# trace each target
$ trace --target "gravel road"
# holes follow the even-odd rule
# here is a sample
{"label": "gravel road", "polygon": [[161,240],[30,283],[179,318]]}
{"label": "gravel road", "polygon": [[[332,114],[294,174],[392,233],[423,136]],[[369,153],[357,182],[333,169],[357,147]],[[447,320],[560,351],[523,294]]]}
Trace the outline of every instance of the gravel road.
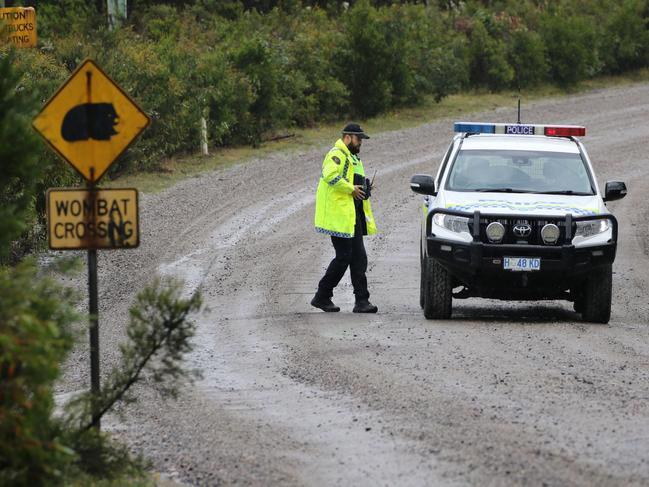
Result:
{"label": "gravel road", "polygon": [[[649,485],[649,205],[649,83],[532,103],[522,108],[524,121],[584,124],[588,131],[584,140],[601,182],[617,179],[627,182],[629,196],[609,206],[620,221],[618,255],[614,268],[614,302],[609,325],[583,324],[570,303],[557,301],[512,303],[475,299],[455,300],[452,320],[425,321],[418,303],[419,263],[418,251],[420,198],[407,185],[413,173],[434,173],[452,135],[452,119],[405,130],[373,135],[361,152],[368,173],[378,170],[372,199],[380,234],[365,240],[369,258],[368,281],[378,315],[352,315],[353,293],[347,276],[333,298],[343,312],[329,315],[309,307],[309,300],[333,252],[329,240],[313,231],[314,196],[325,146],[308,151],[278,154],[184,181],[161,194],[143,196],[141,206],[142,245],[138,250],[100,252],[100,320],[103,371],[114,361],[132,299],[137,291],[157,273],[185,278],[187,293],[201,286],[207,307],[199,316],[195,350],[187,365],[202,368],[205,378],[186,388],[178,401],[162,401],[151,384],[137,389],[142,401],[121,420],[112,416],[103,424],[136,450],[144,452],[161,473],[191,485],[444,485],[493,485],[604,486]],[[71,356],[58,392],[63,395],[85,387],[89,377],[87,351],[82,344]],[[506,108],[467,117],[477,121],[515,121],[515,109]]]}

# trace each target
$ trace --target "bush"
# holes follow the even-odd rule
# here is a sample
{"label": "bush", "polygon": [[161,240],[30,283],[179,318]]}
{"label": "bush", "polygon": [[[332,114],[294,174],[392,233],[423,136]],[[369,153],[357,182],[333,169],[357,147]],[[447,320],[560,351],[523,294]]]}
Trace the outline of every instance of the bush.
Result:
{"label": "bush", "polygon": [[25,147],[36,146],[36,136],[29,128],[30,118],[35,112],[36,101],[30,92],[23,90],[17,90],[21,77],[12,67],[14,60],[12,54],[0,54],[0,259],[7,258],[10,251],[9,245],[34,222],[33,198],[35,181],[41,171],[38,165],[37,153],[32,149],[25,152]]}
{"label": "bush", "polygon": [[299,126],[309,126],[324,120],[337,120],[345,117],[349,110],[350,97],[337,69],[336,55],[344,40],[343,33],[336,29],[331,28],[331,22],[323,11],[317,10],[311,14],[305,14],[298,18],[299,24],[295,26],[295,34],[288,46],[289,64],[287,68],[299,93],[292,116],[293,121]]}
{"label": "bush", "polygon": [[433,95],[436,101],[440,101],[444,97],[459,90],[468,84],[468,73],[466,61],[466,43],[464,38],[456,34],[442,21],[438,12],[431,8],[426,9],[421,6],[413,6],[408,9],[408,14],[404,21],[409,27],[407,34],[407,48],[400,55],[404,57],[413,76],[413,82],[411,102],[415,102],[424,95]]}
{"label": "bush", "polygon": [[513,81],[517,88],[525,88],[534,86],[549,81],[549,64],[546,57],[546,49],[540,35],[537,33],[521,29],[512,33],[510,41],[508,45],[508,57],[510,65],[513,67],[515,75]]}
{"label": "bush", "polygon": [[509,87],[514,79],[514,71],[508,61],[506,44],[503,40],[496,38],[490,36],[485,25],[481,22],[475,22],[471,31],[469,43],[470,71],[470,77],[472,84],[480,86],[485,86],[495,90],[501,90]]}
{"label": "bush", "polygon": [[107,71],[137,102],[151,118],[151,125],[143,132],[126,157],[111,169],[112,175],[134,167],[140,170],[154,170],[163,158],[168,156],[189,150],[191,142],[196,148],[198,137],[198,120],[200,113],[197,100],[190,91],[190,85],[184,81],[184,74],[191,70],[195,61],[192,56],[183,56],[184,52],[175,45],[172,37],[157,43],[141,38],[129,29],[124,29],[114,51],[106,60],[104,66]]}
{"label": "bush", "polygon": [[25,486],[34,486],[60,483],[66,466],[74,460],[74,452],[61,441],[62,430],[52,418],[53,407],[52,384],[59,374],[60,364],[73,343],[69,327],[74,318],[69,293],[46,280],[37,280],[35,266],[27,261],[15,268],[0,268],[0,485]]}
{"label": "bush", "polygon": [[364,117],[376,115],[392,106],[392,93],[393,89],[390,77],[394,69],[391,65],[391,50],[387,41],[385,27],[376,9],[372,8],[367,0],[361,0],[352,7],[347,14],[341,16],[340,22],[344,37],[337,57],[337,70],[350,95],[350,106],[353,114]]}
{"label": "bush", "polygon": [[278,125],[284,125],[289,121],[292,105],[292,100],[284,94],[282,88],[284,79],[282,62],[279,57],[281,47],[277,46],[271,47],[269,40],[260,35],[249,35],[241,40],[239,46],[230,55],[230,59],[235,69],[242,73],[245,89],[250,95],[250,105],[245,113],[240,114],[240,122],[235,130],[236,134],[252,145],[257,145],[261,140],[261,136],[267,131]]}
{"label": "bush", "polygon": [[547,49],[551,75],[552,79],[560,85],[565,86],[571,85],[581,80],[594,76],[600,72],[601,66],[597,53],[597,35],[593,23],[587,18],[568,16],[559,12],[555,14],[545,14],[541,20],[541,35]]}
{"label": "bush", "polygon": [[49,280],[39,277],[34,262],[26,261],[13,268],[0,267],[0,486],[70,485],[77,478],[87,479],[79,485],[89,485],[100,479],[143,478],[144,461],[140,458],[132,458],[126,449],[109,436],[92,428],[91,411],[96,410],[100,418],[120,401],[133,402],[131,387],[141,381],[143,373],[148,373],[163,394],[175,397],[180,386],[197,375],[197,371],[183,367],[183,357],[193,348],[189,340],[194,334],[195,325],[188,319],[188,314],[197,310],[200,305],[200,296],[196,294],[187,299],[181,299],[178,285],[156,281],[139,293],[136,305],[131,308],[131,322],[127,328],[128,341],[120,346],[121,362],[109,371],[98,398],[86,392],[66,406],[66,415],[61,418],[53,418],[54,403],[52,387],[59,374],[60,366],[74,341],[69,327],[78,317],[73,309],[74,295]]}
{"label": "bush", "polygon": [[634,0],[626,0],[620,5],[612,6],[613,12],[606,16],[604,24],[600,50],[605,72],[615,74],[649,65],[649,52],[646,48],[649,44],[649,32],[648,27],[649,7],[646,1]]}

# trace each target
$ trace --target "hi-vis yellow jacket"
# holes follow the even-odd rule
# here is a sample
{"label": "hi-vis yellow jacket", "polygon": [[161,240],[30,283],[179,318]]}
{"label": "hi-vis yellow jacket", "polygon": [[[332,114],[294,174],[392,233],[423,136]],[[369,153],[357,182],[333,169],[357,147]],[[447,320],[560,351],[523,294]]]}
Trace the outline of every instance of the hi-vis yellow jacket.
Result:
{"label": "hi-vis yellow jacket", "polygon": [[[340,138],[334,146],[325,156],[322,166],[322,172],[317,191],[316,199],[315,228],[318,232],[338,237],[353,238],[356,218],[355,208],[352,193],[354,189],[353,180],[354,173],[365,176],[361,160],[351,154]],[[376,228],[369,200],[364,200],[363,205],[368,235],[376,234]]]}

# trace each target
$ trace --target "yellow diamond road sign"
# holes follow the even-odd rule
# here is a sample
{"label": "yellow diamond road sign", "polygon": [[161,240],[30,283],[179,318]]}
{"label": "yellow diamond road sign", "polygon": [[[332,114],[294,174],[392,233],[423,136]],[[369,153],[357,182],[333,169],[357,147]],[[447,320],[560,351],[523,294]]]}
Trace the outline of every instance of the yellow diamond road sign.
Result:
{"label": "yellow diamond road sign", "polygon": [[87,59],[74,71],[70,77],[51,98],[33,121],[33,126],[54,150],[77,170],[87,181],[94,183],[98,181],[111,165],[127,148],[144,128],[149,125],[150,119],[120,87],[91,60]]}

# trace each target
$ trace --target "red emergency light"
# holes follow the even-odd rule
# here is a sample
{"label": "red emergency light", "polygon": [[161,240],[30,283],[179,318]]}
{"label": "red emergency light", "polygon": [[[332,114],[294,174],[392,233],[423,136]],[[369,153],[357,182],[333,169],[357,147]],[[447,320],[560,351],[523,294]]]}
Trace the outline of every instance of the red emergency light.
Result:
{"label": "red emergency light", "polygon": [[544,134],[547,136],[557,136],[561,137],[580,136],[585,136],[585,127],[577,126],[544,126]]}

